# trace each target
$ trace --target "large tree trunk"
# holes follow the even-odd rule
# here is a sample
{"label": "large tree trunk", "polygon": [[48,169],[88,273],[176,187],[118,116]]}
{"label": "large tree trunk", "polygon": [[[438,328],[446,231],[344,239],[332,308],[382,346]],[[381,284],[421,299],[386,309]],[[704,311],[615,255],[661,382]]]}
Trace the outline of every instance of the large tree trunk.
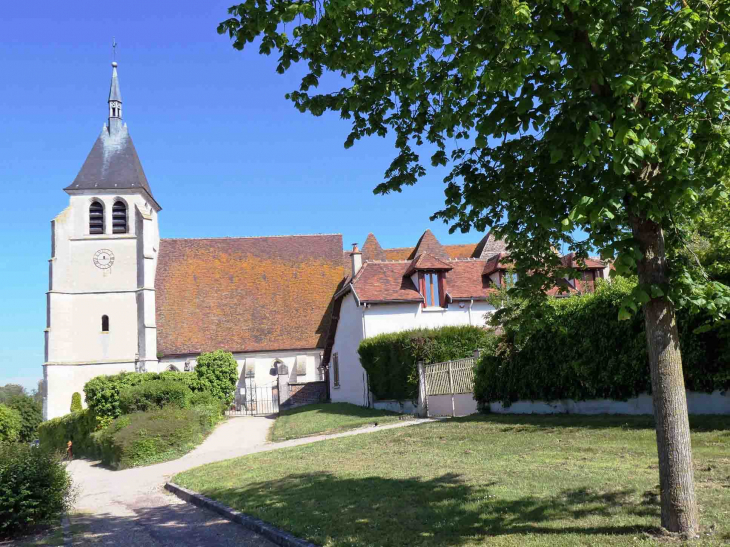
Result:
{"label": "large tree trunk", "polygon": [[[686,395],[674,305],[665,297],[651,299],[644,307],[645,326],[650,367],[659,464],[661,503],[661,523],[666,530],[692,537],[698,532],[698,516],[695,495],[693,467]],[[639,241],[644,256],[638,265],[639,280],[641,284],[665,285],[667,278],[664,241],[664,236],[660,226],[653,221],[631,216],[633,236]]]}

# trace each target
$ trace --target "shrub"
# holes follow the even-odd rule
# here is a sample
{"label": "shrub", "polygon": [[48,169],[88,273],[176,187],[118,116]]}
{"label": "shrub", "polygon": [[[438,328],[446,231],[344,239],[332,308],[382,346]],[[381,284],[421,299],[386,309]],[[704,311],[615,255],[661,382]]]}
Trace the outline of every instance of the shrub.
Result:
{"label": "shrub", "polygon": [[470,357],[476,349],[484,348],[493,344],[494,334],[479,327],[467,326],[459,327],[444,327],[436,329],[419,329],[379,335],[362,341],[359,346],[358,351],[362,365],[369,375],[370,389],[379,399],[413,400],[417,398],[418,382],[417,362],[422,360],[425,364]]}
{"label": "shrub", "polygon": [[169,405],[173,405],[179,408],[185,408],[189,406],[192,392],[184,383],[167,379],[169,380],[155,380],[143,383],[123,390],[120,395],[120,410],[125,414],[162,408]]}
{"label": "shrub", "polygon": [[180,382],[194,391],[203,389],[195,373],[169,371],[161,373],[133,373],[125,372],[115,375],[99,376],[94,378],[85,384],[84,389],[88,408],[93,410],[102,425],[123,414],[120,407],[120,395],[123,390],[148,382],[162,379]]}
{"label": "shrub", "polygon": [[210,392],[217,399],[228,405],[232,402],[235,389],[238,379],[238,365],[231,353],[218,350],[214,352],[201,354],[198,358],[195,371],[199,379],[202,390]]}
{"label": "shrub", "polygon": [[73,442],[73,451],[75,456],[94,458],[99,457],[99,449],[91,435],[97,429],[98,421],[94,413],[89,408],[41,423],[38,428],[38,437],[40,441],[41,448],[58,451],[65,451],[69,440]]}
{"label": "shrub", "polygon": [[129,414],[116,419],[104,430],[92,434],[96,442],[100,445],[102,462],[118,470],[136,466],[152,464],[177,458],[189,451],[200,443],[220,419],[220,413],[216,416],[210,414],[208,407],[180,408],[171,406],[158,410]]}
{"label": "shrub", "polygon": [[22,417],[18,411],[4,404],[0,404],[0,443],[13,442],[18,440],[22,426]]}
{"label": "shrub", "polygon": [[57,520],[61,514],[71,507],[72,497],[71,480],[58,456],[51,451],[31,447],[26,444],[15,443],[0,446],[0,537],[14,536],[25,532],[34,525]]}
{"label": "shrub", "polygon": [[36,438],[38,425],[42,422],[42,403],[35,400],[32,396],[24,394],[11,399],[9,406],[20,414],[21,418],[21,428],[19,432],[18,440],[22,442],[28,442],[32,441]]}
{"label": "shrub", "polygon": [[77,412],[83,409],[80,393],[74,392],[72,395],[70,410],[72,412]]}
{"label": "shrub", "polygon": [[[595,293],[552,301],[547,304],[544,320],[523,339],[517,328],[508,328],[495,350],[484,354],[475,370],[475,397],[483,406],[490,402],[509,404],[518,400],[549,400],[566,399],[581,400],[601,398],[625,400],[651,390],[651,386],[643,318],[641,312],[624,321],[617,320],[620,303],[634,287],[628,280],[617,279],[610,283],[599,283]],[[730,326],[726,325],[704,332],[695,332],[705,319],[701,316],[691,316],[680,310],[678,317],[686,389],[709,392],[730,387]]]}

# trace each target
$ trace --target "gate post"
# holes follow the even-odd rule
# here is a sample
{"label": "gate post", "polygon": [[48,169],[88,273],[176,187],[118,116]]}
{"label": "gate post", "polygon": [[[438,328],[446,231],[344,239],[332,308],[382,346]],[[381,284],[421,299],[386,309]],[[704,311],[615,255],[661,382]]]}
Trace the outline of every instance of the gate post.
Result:
{"label": "gate post", "polygon": [[453,381],[452,366],[452,361],[448,361],[448,375],[451,395],[452,417],[455,417],[455,410],[454,389]]}
{"label": "gate post", "polygon": [[424,365],[422,361],[417,362],[418,369],[419,385],[417,413],[419,417],[428,417],[428,389],[427,385]]}

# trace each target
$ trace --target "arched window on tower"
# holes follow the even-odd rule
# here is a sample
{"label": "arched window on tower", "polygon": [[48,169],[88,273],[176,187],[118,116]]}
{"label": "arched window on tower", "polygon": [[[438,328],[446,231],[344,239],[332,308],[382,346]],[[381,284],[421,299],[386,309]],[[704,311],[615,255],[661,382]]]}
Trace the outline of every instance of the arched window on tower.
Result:
{"label": "arched window on tower", "polygon": [[128,229],[127,214],[127,205],[122,201],[116,201],[113,206],[112,214],[113,226],[113,233],[117,234],[122,233],[127,233]]}
{"label": "arched window on tower", "polygon": [[104,234],[104,208],[102,203],[98,201],[93,201],[89,208],[89,234]]}
{"label": "arched window on tower", "polygon": [[102,326],[102,332],[107,333],[109,332],[109,318],[107,315],[103,315],[101,320]]}

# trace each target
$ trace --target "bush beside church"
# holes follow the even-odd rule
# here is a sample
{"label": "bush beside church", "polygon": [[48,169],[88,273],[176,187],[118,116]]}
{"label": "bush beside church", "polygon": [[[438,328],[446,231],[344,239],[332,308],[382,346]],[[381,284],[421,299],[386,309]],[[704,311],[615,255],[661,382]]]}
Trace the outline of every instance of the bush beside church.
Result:
{"label": "bush beside church", "polygon": [[[39,428],[41,447],[65,451],[68,440],[72,441],[75,456],[99,459],[105,464],[118,469],[161,462],[179,457],[199,444],[223,417],[225,406],[232,396],[237,378],[229,373],[229,361],[236,362],[230,354],[215,351],[211,360],[204,353],[200,358],[209,365],[195,372],[131,373],[95,377],[85,385],[87,409],[45,422]],[[215,392],[208,388],[215,386]]]}

